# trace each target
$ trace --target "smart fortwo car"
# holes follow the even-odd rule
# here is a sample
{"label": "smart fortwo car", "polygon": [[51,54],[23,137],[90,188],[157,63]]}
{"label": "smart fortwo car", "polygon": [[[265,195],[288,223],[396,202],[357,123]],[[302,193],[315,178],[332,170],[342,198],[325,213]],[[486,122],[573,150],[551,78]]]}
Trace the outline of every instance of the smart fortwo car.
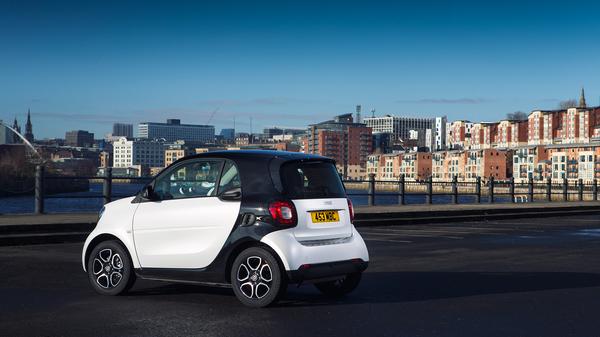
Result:
{"label": "smart fortwo car", "polygon": [[362,272],[367,268],[369,257],[365,243],[353,225],[353,209],[332,160],[324,157],[277,151],[222,151],[196,155],[178,160],[160,173],[137,196],[114,201],[103,208],[97,225],[85,242],[82,254],[82,263],[93,288],[100,294],[111,295],[122,294],[131,288],[137,277],[144,279],[231,286],[238,299],[247,306],[262,307],[275,302],[284,294],[289,283],[310,282],[326,295],[341,296],[354,290],[360,282]]}

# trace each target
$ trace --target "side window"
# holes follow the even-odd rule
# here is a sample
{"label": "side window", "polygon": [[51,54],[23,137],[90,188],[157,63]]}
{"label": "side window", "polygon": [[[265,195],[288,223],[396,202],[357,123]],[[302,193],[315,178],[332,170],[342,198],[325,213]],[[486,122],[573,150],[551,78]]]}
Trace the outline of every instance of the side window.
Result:
{"label": "side window", "polygon": [[192,160],[184,163],[174,168],[157,178],[154,185],[154,191],[161,200],[177,199],[195,197],[208,197],[216,195],[216,182],[221,171],[222,161],[200,160]]}
{"label": "side window", "polygon": [[241,183],[239,177],[238,171],[235,165],[231,161],[227,161],[223,169],[223,173],[220,180],[218,194],[232,189],[241,187]]}

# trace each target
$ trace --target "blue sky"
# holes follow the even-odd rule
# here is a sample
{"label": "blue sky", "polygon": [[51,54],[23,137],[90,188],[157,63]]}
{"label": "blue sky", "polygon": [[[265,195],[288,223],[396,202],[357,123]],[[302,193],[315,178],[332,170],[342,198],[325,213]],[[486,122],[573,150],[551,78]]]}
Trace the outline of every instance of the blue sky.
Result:
{"label": "blue sky", "polygon": [[61,2],[2,1],[0,7],[0,118],[11,122],[16,115],[23,124],[27,108],[31,108],[36,137],[64,137],[64,132],[73,129],[90,130],[100,136],[110,131],[113,122],[163,121],[167,118],[179,118],[188,123],[206,123],[214,109],[218,110],[211,122],[218,128],[231,127],[235,116],[237,131],[248,131],[252,115],[254,132],[271,125],[299,127],[339,114],[353,111],[356,104],[362,104],[365,111],[375,108],[378,114],[425,116],[446,115],[451,119],[496,120],[515,110],[530,111],[536,108],[554,109],[560,100],[577,97],[581,86],[585,86],[589,104],[600,105],[600,24],[597,19],[600,6],[591,2],[512,1],[492,2],[428,1],[392,2],[370,1],[171,1],[167,2],[141,1]]}

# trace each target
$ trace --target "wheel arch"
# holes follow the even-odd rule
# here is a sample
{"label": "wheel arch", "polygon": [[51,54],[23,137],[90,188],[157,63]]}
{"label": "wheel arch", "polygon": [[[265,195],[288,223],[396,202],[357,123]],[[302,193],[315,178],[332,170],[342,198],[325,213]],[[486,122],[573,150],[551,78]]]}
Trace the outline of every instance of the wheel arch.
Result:
{"label": "wheel arch", "polygon": [[86,248],[84,256],[83,263],[84,271],[87,271],[87,262],[92,251],[96,246],[102,242],[113,240],[118,242],[122,245],[129,255],[129,257],[133,262],[133,257],[126,244],[119,238],[113,234],[107,233],[102,233],[93,238],[89,243]]}
{"label": "wheel arch", "polygon": [[239,244],[233,249],[228,256],[225,266],[225,280],[229,283],[231,283],[231,269],[234,261],[239,254],[245,250],[252,247],[256,247],[263,248],[273,255],[277,261],[280,269],[284,277],[287,277],[285,266],[281,258],[277,252],[271,247],[267,244],[260,241],[256,241],[246,241]]}

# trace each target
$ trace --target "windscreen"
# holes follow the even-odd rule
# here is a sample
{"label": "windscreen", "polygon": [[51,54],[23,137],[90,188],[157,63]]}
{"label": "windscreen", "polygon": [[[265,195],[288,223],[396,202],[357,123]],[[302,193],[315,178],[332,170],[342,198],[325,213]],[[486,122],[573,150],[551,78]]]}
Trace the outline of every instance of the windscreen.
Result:
{"label": "windscreen", "polygon": [[312,161],[314,162],[293,162],[285,163],[281,169],[281,178],[285,194],[292,199],[323,198],[345,198],[346,196],[341,180],[335,167],[332,163],[328,162]]}

